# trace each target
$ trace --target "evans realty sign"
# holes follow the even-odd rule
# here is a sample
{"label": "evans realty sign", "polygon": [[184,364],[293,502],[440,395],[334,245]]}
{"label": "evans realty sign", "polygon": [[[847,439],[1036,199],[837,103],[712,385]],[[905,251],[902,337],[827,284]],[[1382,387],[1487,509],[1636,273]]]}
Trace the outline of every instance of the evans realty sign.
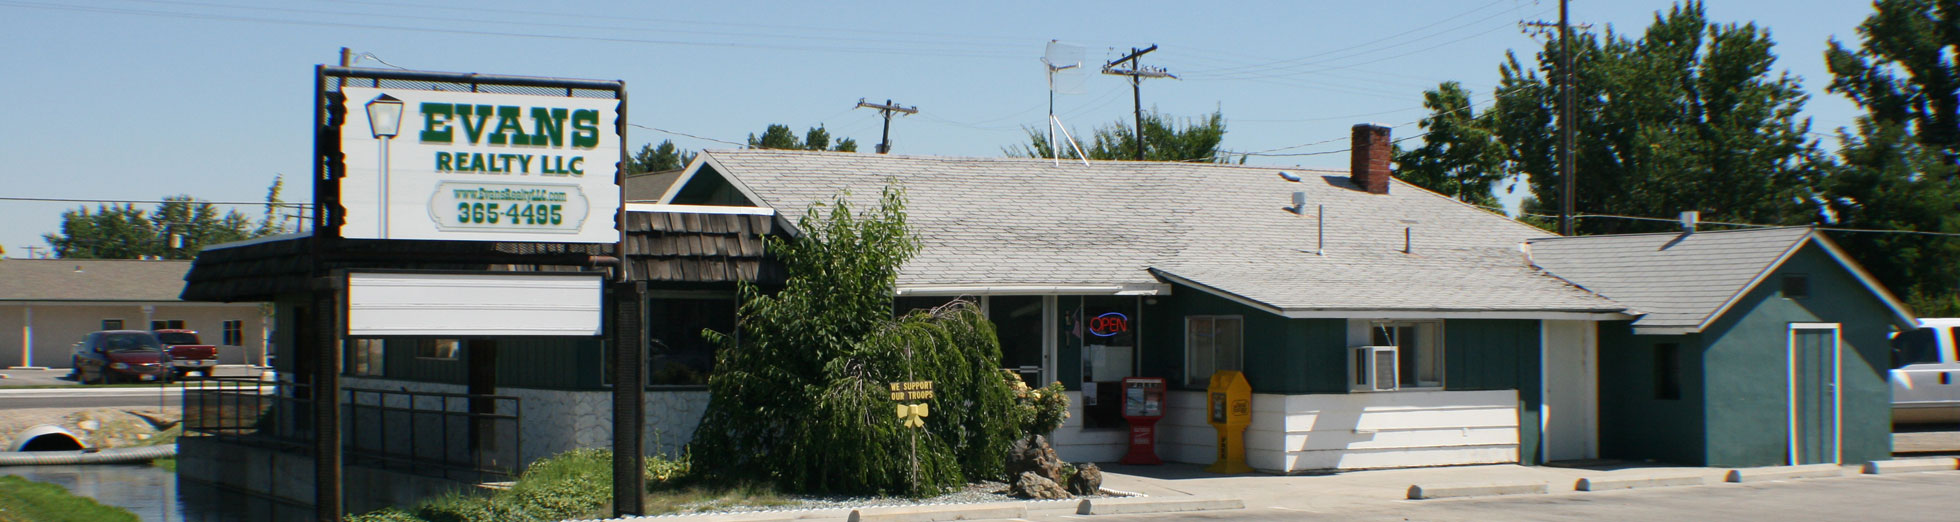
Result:
{"label": "evans realty sign", "polygon": [[611,243],[619,240],[613,219],[621,201],[614,174],[622,154],[616,124],[618,100],[506,94],[470,93],[344,86],[341,90],[347,106],[340,139],[346,173],[340,182],[340,201],[346,212],[340,235],[347,238],[587,243]]}

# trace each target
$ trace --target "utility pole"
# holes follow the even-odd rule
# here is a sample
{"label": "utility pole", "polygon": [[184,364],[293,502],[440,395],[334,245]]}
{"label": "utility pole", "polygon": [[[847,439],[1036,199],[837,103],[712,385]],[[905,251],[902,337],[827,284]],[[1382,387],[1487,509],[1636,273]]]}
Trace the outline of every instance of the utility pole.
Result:
{"label": "utility pole", "polygon": [[882,114],[884,121],[883,133],[876,153],[887,154],[890,150],[890,143],[889,134],[891,119],[894,112],[910,115],[918,112],[916,106],[906,107],[894,104],[889,98],[883,105],[867,103],[863,97],[854,108],[869,108],[878,109]]}
{"label": "utility pole", "polygon": [[[1143,49],[1132,48],[1130,54],[1106,63],[1102,70],[1103,74],[1109,75],[1128,76],[1132,84],[1136,126],[1134,136],[1135,160],[1142,161],[1145,156],[1144,144],[1141,127],[1142,121],[1140,99],[1140,81],[1144,78],[1178,78],[1160,67],[1141,67],[1139,60],[1141,56],[1157,49],[1157,45],[1153,44]],[[1129,69],[1119,69],[1115,67],[1125,61],[1129,62]]]}
{"label": "utility pole", "polygon": [[[1570,24],[1568,14],[1568,0],[1560,0],[1558,28],[1559,54],[1558,116],[1559,138],[1558,158],[1561,185],[1560,234],[1566,236],[1575,235],[1574,216],[1576,212],[1576,180],[1573,162],[1573,150],[1575,146],[1573,123],[1574,111],[1573,91],[1574,75],[1570,39]],[[1528,30],[1537,30],[1542,34],[1544,29],[1554,24],[1542,21],[1520,23]],[[1588,24],[1580,28],[1591,28]]]}

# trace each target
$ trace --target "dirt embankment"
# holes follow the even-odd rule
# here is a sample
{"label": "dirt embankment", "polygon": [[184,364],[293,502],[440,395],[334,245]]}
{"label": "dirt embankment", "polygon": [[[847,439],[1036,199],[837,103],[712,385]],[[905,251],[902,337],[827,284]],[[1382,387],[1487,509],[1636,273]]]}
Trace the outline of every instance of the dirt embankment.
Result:
{"label": "dirt embankment", "polygon": [[181,408],[170,407],[160,410],[153,407],[121,409],[111,408],[77,410],[73,408],[10,409],[0,416],[0,451],[12,450],[16,443],[15,436],[28,429],[40,425],[52,425],[60,427],[79,437],[83,445],[94,448],[109,448],[153,445],[174,437],[178,430],[170,430],[181,418]]}

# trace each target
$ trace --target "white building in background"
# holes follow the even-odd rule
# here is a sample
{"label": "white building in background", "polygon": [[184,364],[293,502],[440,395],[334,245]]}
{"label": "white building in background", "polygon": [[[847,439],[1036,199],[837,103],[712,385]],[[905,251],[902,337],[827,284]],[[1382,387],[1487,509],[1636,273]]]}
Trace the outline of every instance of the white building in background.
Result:
{"label": "white building in background", "polygon": [[268,323],[260,303],[220,303],[186,302],[179,299],[190,261],[67,259],[0,259],[0,368],[69,368],[74,344],[91,331],[110,329],[136,329],[181,328],[195,330],[206,344],[217,345],[221,364],[265,364]]}

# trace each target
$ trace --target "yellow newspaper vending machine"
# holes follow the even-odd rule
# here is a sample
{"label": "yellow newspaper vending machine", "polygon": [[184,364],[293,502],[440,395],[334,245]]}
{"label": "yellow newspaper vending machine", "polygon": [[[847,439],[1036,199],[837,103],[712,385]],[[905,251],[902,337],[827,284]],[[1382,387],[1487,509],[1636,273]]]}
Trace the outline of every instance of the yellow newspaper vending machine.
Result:
{"label": "yellow newspaper vending machine", "polygon": [[1217,461],[1205,470],[1216,473],[1244,473],[1254,471],[1246,464],[1243,435],[1251,420],[1251,392],[1249,384],[1240,371],[1218,371],[1212,375],[1207,391],[1207,420],[1217,431]]}

